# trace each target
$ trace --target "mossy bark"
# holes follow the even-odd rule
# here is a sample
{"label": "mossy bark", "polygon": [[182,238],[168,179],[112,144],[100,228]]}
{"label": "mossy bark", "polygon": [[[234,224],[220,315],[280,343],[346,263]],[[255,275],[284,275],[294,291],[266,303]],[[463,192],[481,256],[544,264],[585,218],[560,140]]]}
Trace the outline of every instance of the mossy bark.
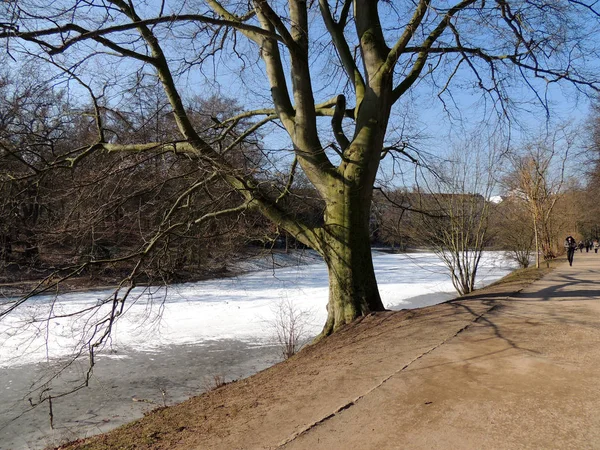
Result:
{"label": "mossy bark", "polygon": [[375,311],[381,311],[385,309],[379,293],[372,259],[369,228],[372,188],[368,185],[364,189],[347,182],[332,186],[325,214],[325,222],[321,235],[321,252],[328,267],[329,279],[329,287],[328,318],[321,335],[326,336],[359,317],[364,316]]}
{"label": "mossy bark", "polygon": [[355,320],[372,312],[385,310],[379,293],[371,256],[369,241],[365,240],[366,244],[358,242],[348,245],[341,245],[336,242],[324,256],[327,263],[329,276],[329,301],[327,306],[328,316],[327,321],[320,336],[326,336]]}

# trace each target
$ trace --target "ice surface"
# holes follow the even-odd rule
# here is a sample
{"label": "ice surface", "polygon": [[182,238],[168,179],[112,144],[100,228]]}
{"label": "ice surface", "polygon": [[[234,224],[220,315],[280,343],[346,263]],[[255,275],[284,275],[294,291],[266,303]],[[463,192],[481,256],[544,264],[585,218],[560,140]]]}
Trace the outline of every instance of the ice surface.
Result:
{"label": "ice surface", "polygon": [[[126,302],[124,314],[116,321],[109,341],[102,351],[122,355],[132,348],[145,351],[158,351],[168,345],[195,344],[223,339],[234,339],[258,345],[272,342],[274,335],[273,322],[280,302],[291,302],[297,310],[309,313],[308,334],[317,335],[325,323],[328,292],[327,270],[323,262],[313,264],[256,271],[232,278],[224,278],[145,289],[137,288]],[[0,321],[0,367],[7,367],[73,356],[90,341],[94,330],[92,326],[110,310],[110,304],[97,308],[92,308],[111,295],[111,290],[35,297]],[[390,254],[374,253],[374,264],[381,296],[386,307],[394,309],[423,307],[444,301],[448,296],[432,294],[454,292],[447,270],[433,253]],[[478,274],[478,284],[488,284],[510,272],[515,266],[500,252],[486,252],[482,258]],[[89,308],[87,313],[76,315],[72,314]]]}

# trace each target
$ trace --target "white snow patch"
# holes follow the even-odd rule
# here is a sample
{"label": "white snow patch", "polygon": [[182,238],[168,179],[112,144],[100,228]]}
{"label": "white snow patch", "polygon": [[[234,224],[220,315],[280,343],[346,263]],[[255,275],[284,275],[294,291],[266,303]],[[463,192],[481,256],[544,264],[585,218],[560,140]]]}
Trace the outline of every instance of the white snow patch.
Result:
{"label": "white snow patch", "polygon": [[[136,288],[126,303],[124,314],[118,318],[107,346],[102,351],[104,357],[121,358],[131,349],[155,352],[169,345],[200,344],[221,339],[237,339],[259,346],[273,341],[274,331],[268,324],[273,322],[276,305],[283,300],[291,300],[301,311],[311,311],[309,331],[312,336],[318,334],[326,320],[326,307],[328,295],[328,282],[326,265],[321,261],[314,264],[257,271],[233,278],[224,278],[145,289]],[[109,311],[110,303],[97,309],[91,308],[112,294],[107,290],[63,294],[59,296],[42,296],[33,298],[0,321],[0,367],[8,367],[72,356],[78,352],[91,338],[90,326]],[[396,309],[429,306],[445,299],[425,294],[454,292],[447,270],[434,254],[422,252],[411,254],[392,254],[374,253],[374,264],[381,296],[386,307]],[[486,252],[482,258],[478,273],[478,285],[488,284],[513,270],[515,265],[498,252]],[[82,315],[73,315],[84,309],[90,310]]]}

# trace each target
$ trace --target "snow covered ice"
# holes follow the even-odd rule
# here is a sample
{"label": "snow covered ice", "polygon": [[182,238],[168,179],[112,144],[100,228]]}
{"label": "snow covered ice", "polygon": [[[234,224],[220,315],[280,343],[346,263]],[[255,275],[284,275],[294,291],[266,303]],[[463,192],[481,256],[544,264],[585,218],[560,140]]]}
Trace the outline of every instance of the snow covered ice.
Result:
{"label": "snow covered ice", "polygon": [[[144,289],[136,288],[126,303],[124,314],[118,318],[111,337],[103,351],[106,356],[126,357],[128,350],[155,351],[170,345],[192,344],[197,345],[223,339],[234,339],[257,345],[272,343],[274,336],[272,324],[278,303],[289,300],[300,311],[310,311],[309,334],[315,336],[325,323],[328,292],[327,268],[323,262],[313,264],[257,271],[234,277]],[[80,316],[70,316],[77,311],[92,307],[110,295],[112,291],[90,291],[51,296],[35,297],[0,321],[0,367],[9,367],[73,356],[91,336],[90,325],[108,311],[109,304]],[[381,296],[386,307],[391,309],[416,308],[438,303],[447,299],[455,292],[446,269],[438,258],[432,253],[390,254],[374,253],[374,264]],[[491,283],[512,271],[516,266],[500,252],[485,252],[478,270],[478,285]]]}

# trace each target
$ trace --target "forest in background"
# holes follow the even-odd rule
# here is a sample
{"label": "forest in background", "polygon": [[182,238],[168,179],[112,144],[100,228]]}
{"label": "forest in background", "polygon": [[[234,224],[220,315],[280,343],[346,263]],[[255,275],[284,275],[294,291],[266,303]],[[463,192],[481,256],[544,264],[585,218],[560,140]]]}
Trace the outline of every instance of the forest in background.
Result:
{"label": "forest in background", "polygon": [[[226,274],[231,261],[266,251],[307,247],[252,209],[237,209],[241,194],[222,181],[210,166],[199,164],[185,155],[159,148],[138,152],[97,152],[83,158],[73,150],[83,148],[98,129],[93,105],[74,105],[65,91],[35,77],[6,73],[0,79],[0,281],[4,283],[53,277],[84,277],[96,283],[115,282],[128,277],[136,266],[138,281],[160,283],[189,280]],[[534,256],[536,227],[540,236],[540,252],[545,260],[561,254],[564,235],[573,233],[577,240],[592,240],[600,236],[600,153],[599,110],[593,110],[583,132],[587,146],[567,154],[564,148],[554,148],[541,138],[503,158],[511,168],[505,172],[492,168],[493,179],[483,172],[471,173],[469,181],[461,186],[425,183],[408,188],[377,184],[371,210],[371,244],[402,251],[446,245],[437,238],[448,228],[452,215],[447,206],[458,199],[471,207],[460,216],[478,217],[487,207],[483,248],[509,250],[523,266]],[[239,139],[235,126],[223,135],[218,124],[241,109],[233,99],[196,97],[190,108],[197,129],[205,131],[203,137],[227,149],[227,157],[244,170],[264,171],[261,189],[275,199],[279,198],[293,214],[316,226],[322,222],[324,202],[298,169],[293,174],[278,170],[263,153],[261,137]],[[159,90],[152,96],[137,95],[127,99],[128,109],[100,108],[106,140],[161,142],[178,139],[173,114]],[[428,171],[435,180],[457,180],[456,174],[444,174],[434,161]],[[538,175],[538,193],[524,192],[527,171]],[[471,192],[473,177],[485,178],[485,188],[476,193]],[[545,218],[534,223],[536,206]],[[491,202],[490,185],[497,194]],[[186,223],[185,227],[173,227],[173,223]],[[472,165],[467,159],[459,164]]]}

